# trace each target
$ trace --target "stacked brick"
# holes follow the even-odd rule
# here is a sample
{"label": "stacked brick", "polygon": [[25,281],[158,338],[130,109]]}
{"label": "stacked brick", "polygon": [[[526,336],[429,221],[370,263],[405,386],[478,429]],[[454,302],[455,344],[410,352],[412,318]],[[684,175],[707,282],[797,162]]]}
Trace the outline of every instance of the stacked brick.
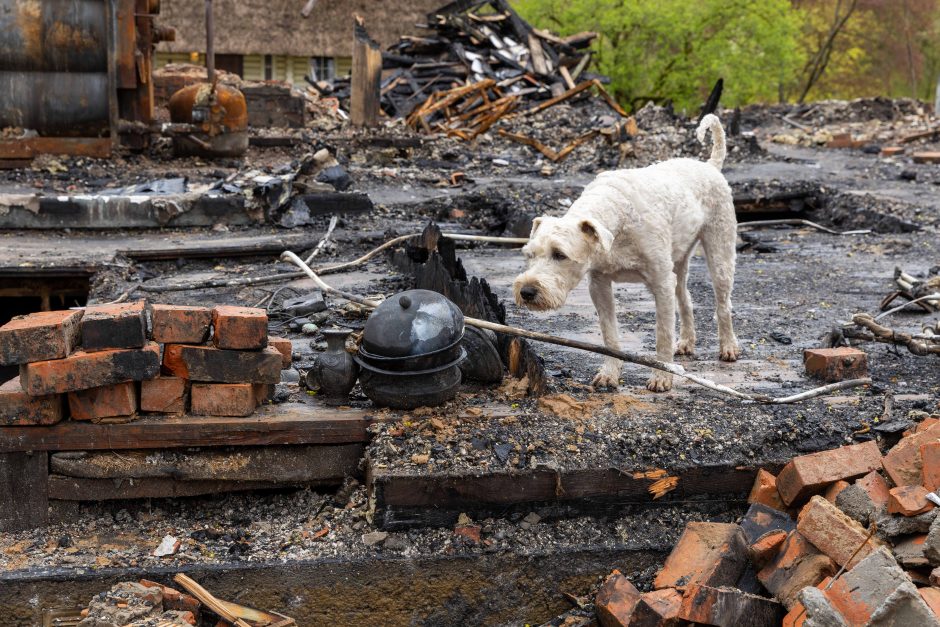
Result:
{"label": "stacked brick", "polygon": [[739,523],[689,523],[653,583],[653,590],[641,594],[626,577],[615,571],[601,587],[596,599],[597,616],[602,627],[698,624],[801,627],[812,625],[940,625],[940,512],[927,497],[940,481],[940,420],[929,418],[909,432],[883,458],[877,444],[872,441],[793,458],[776,476],[766,470],[759,471],[749,497],[750,508]]}
{"label": "stacked brick", "polygon": [[50,425],[65,419],[96,421],[145,413],[170,414],[187,413],[211,416],[247,416],[272,395],[275,384],[280,381],[280,370],[291,366],[290,340],[268,337],[266,312],[258,309],[222,306],[214,308],[146,304],[142,302],[95,306],[79,310],[43,312],[17,317],[0,328],[0,365],[19,365],[20,377],[0,385],[0,425]]}

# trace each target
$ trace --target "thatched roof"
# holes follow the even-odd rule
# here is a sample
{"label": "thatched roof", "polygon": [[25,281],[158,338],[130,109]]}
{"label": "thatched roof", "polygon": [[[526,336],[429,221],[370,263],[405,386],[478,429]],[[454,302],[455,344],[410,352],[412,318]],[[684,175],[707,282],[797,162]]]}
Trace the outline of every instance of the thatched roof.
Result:
{"label": "thatched roof", "polygon": [[[307,19],[300,14],[307,0],[214,0],[215,50],[220,54],[258,54],[345,57],[352,56],[353,15],[363,16],[369,35],[381,44],[383,49],[405,34],[421,34],[414,24],[425,23],[427,13],[445,4],[447,0],[319,0]],[[156,49],[169,52],[201,52],[205,50],[204,3],[196,0],[162,0],[159,23],[176,29],[176,42],[161,42]]]}

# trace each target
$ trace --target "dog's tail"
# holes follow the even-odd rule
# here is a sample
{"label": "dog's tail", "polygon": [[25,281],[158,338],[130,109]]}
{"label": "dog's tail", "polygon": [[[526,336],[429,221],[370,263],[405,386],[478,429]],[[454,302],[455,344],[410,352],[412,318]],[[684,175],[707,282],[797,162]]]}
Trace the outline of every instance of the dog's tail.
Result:
{"label": "dog's tail", "polygon": [[721,171],[726,155],[726,148],[725,133],[718,117],[713,114],[709,114],[704,117],[699,125],[696,133],[699,141],[704,144],[707,131],[711,130],[713,144],[712,151],[708,162]]}

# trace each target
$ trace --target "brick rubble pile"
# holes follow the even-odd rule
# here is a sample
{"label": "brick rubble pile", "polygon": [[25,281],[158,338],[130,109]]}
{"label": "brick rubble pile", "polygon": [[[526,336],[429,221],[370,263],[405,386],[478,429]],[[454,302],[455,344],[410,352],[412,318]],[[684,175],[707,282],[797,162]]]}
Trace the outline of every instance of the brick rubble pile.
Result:
{"label": "brick rubble pile", "polygon": [[748,500],[751,506],[739,524],[699,522],[688,524],[649,591],[642,593],[618,570],[609,576],[597,594],[595,608],[601,627],[675,626],[688,624],[804,627],[881,625],[940,626],[940,511],[926,496],[940,487],[940,418],[928,418],[917,425],[883,456],[874,440],[794,458],[776,475],[760,469]]}
{"label": "brick rubble pile", "polygon": [[248,416],[263,402],[270,399],[283,369],[291,366],[290,340],[267,337],[268,319],[263,309],[223,306],[212,308],[189,306],[149,305],[144,301],[130,303],[90,306],[83,309],[43,312],[17,317],[0,328],[0,365],[20,365],[20,376],[0,385],[0,425],[51,425],[65,419],[92,421],[127,419],[140,413],[221,416]]}

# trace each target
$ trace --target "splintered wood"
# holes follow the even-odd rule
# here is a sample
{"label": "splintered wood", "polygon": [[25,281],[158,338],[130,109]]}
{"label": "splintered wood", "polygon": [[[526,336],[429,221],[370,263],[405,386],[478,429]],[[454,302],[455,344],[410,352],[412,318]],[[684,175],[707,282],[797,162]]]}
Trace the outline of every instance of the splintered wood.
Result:
{"label": "splintered wood", "polygon": [[407,123],[414,129],[429,132],[442,132],[469,141],[486,132],[489,128],[517,106],[519,102],[519,96],[504,95],[491,78],[482,81],[443,92],[435,92],[407,118]]}

